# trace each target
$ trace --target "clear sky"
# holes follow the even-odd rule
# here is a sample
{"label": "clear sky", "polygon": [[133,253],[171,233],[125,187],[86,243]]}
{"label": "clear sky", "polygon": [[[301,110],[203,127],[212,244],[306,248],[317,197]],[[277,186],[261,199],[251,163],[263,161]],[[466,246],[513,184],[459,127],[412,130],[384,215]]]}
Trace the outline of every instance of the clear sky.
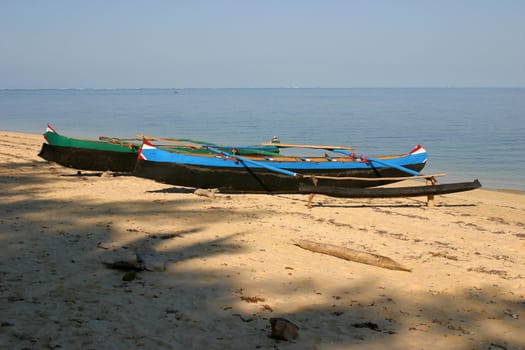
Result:
{"label": "clear sky", "polygon": [[218,0],[0,0],[0,88],[128,88],[151,87],[171,88],[200,87],[433,87],[525,86],[525,0]]}

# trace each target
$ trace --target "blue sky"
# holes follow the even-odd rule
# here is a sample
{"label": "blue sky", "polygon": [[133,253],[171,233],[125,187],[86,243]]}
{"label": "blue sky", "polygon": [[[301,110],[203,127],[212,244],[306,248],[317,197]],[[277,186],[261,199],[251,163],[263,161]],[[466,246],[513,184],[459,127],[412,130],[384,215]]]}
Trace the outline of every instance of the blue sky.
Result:
{"label": "blue sky", "polygon": [[0,88],[128,88],[151,87],[171,88],[208,87],[401,87],[525,86],[525,1],[445,0],[361,0],[213,0],[45,0],[0,0]]}

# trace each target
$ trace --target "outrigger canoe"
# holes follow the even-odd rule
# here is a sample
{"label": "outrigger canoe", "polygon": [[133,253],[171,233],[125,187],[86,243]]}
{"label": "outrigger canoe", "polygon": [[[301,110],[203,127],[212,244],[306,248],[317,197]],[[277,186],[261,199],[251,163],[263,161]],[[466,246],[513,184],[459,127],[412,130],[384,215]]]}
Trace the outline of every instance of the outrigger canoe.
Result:
{"label": "outrigger canoe", "polygon": [[[44,159],[68,167],[81,170],[125,172],[132,172],[135,166],[139,149],[142,144],[142,138],[128,139],[101,137],[97,140],[90,140],[67,137],[59,134],[55,129],[48,124],[44,136],[45,141],[42,146],[39,156]],[[175,152],[206,153],[212,152],[200,146],[207,142],[184,139],[175,139],[161,138],[156,140],[172,143],[168,145],[157,146]],[[238,154],[254,154],[275,155],[279,150],[274,146],[237,146]],[[230,149],[235,146],[225,146],[211,144],[218,148],[226,147]]]}
{"label": "outrigger canoe", "polygon": [[400,181],[405,178],[419,174],[427,162],[427,151],[419,145],[406,154],[376,157],[367,157],[354,154],[352,148],[333,146],[277,145],[279,147],[319,148],[339,153],[335,156],[313,157],[287,156],[281,155],[274,157],[254,155],[240,156],[235,153],[204,146],[215,154],[195,154],[179,152],[171,152],[157,147],[148,140],[144,140],[133,172],[134,176],[152,179],[160,182],[179,186],[251,192],[290,193],[300,193],[304,191],[300,186],[314,183],[324,186],[334,186],[342,188],[361,188],[378,186]]}

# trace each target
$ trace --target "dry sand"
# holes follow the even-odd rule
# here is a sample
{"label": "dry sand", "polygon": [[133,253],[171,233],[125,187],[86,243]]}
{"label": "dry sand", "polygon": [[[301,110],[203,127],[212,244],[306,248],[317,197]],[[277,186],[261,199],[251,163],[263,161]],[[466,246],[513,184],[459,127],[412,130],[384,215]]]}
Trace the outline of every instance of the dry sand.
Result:
{"label": "dry sand", "polygon": [[[100,176],[88,172],[76,177],[76,171],[37,158],[43,136],[1,131],[0,168],[0,349],[335,349],[525,349],[525,195],[484,189],[436,197],[436,208],[426,208],[425,198],[364,200],[315,197],[313,209],[307,209],[308,195],[217,194],[214,199],[193,194],[191,189],[178,188],[128,176]],[[409,272],[384,269],[307,251],[292,244],[294,239],[306,239],[387,256],[413,270]],[[166,263],[165,272],[140,271],[131,281],[123,281],[124,271],[110,269],[102,263],[132,256],[133,248],[154,250],[157,259]],[[288,342],[269,338],[271,317],[283,317],[299,326],[299,338]]]}

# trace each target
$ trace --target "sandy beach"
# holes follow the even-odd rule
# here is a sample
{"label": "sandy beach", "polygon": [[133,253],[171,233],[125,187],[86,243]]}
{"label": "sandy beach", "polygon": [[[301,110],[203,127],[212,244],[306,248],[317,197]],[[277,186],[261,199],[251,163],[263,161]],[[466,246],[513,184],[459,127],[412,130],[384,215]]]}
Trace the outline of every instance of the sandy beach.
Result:
{"label": "sandy beach", "polygon": [[[308,195],[216,194],[214,198],[194,194],[192,189],[174,187],[135,177],[77,171],[44,161],[37,156],[43,139],[41,135],[1,131],[0,170],[0,349],[429,349],[525,349],[525,197],[524,193],[484,189],[436,197],[434,209],[426,207],[426,198],[388,199],[345,199],[315,195],[312,208],[307,207]],[[307,240],[389,257],[412,271],[401,271],[350,261],[300,248],[293,242]],[[271,338],[270,318],[283,318],[298,326],[297,337],[288,341]],[[152,258],[150,268],[133,272],[112,268],[111,263],[131,260],[138,255]]]}

